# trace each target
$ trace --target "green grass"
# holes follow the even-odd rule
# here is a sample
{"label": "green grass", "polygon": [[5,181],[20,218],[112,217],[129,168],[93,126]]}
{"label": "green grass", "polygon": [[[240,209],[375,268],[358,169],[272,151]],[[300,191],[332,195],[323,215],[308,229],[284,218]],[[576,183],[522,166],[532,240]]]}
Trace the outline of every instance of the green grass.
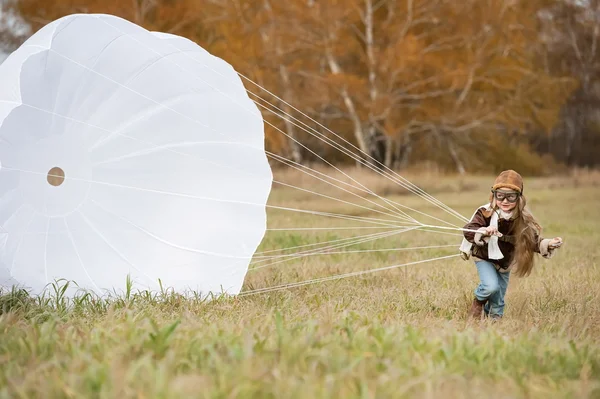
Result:
{"label": "green grass", "polygon": [[[513,276],[508,289],[505,318],[496,323],[469,321],[466,314],[477,279],[474,264],[455,258],[264,294],[206,300],[181,296],[168,291],[149,293],[129,289],[119,298],[99,299],[89,295],[70,300],[61,295],[65,282],[58,282],[48,296],[33,298],[20,290],[0,296],[0,398],[50,397],[55,398],[220,398],[243,397],[280,398],[421,398],[600,398],[600,282],[598,221],[600,217],[598,178],[585,176],[526,179],[526,188],[532,210],[541,223],[546,237],[561,235],[566,243],[552,260],[539,259],[531,277],[520,279]],[[422,260],[456,253],[456,248],[429,250],[377,252],[311,256],[248,272],[244,290]],[[486,200],[491,176],[461,178],[423,176],[423,187],[449,206],[467,217]],[[315,232],[268,232],[259,252],[332,240],[370,232],[327,230]],[[458,244],[461,237],[415,231],[347,248],[351,250]],[[297,197],[292,189],[277,189],[272,198],[273,204],[364,216],[382,216],[320,198]],[[356,226],[361,223],[269,210],[269,227]],[[448,221],[462,224],[432,205],[381,180],[368,180],[390,199]],[[359,199],[315,184],[310,188],[354,203]],[[419,175],[409,179],[419,184]]]}

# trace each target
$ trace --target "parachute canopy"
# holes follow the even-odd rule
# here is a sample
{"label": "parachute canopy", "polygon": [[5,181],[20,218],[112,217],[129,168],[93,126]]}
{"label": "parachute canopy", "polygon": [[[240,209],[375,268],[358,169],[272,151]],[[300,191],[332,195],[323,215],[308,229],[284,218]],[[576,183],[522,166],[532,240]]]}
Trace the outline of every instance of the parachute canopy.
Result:
{"label": "parachute canopy", "polygon": [[260,112],[247,95],[239,76],[230,65],[183,37],[149,31],[123,19],[108,15],[80,14],[60,18],[41,29],[0,65],[0,287],[18,285],[39,294],[56,279],[74,280],[80,288],[102,293],[124,288],[128,274],[139,288],[157,290],[160,282],[178,292],[191,290],[203,293],[239,293],[252,256],[264,235],[266,226],[265,206],[273,178],[264,150],[264,127]]}

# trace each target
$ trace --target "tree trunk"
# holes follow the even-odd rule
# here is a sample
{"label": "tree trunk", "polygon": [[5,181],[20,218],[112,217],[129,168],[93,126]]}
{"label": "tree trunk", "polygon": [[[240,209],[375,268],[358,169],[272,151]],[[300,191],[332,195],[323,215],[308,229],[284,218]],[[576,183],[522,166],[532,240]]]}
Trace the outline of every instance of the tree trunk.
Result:
{"label": "tree trunk", "polygon": [[385,136],[385,150],[384,165],[388,168],[392,169],[394,160],[394,150],[395,140],[389,136]]}
{"label": "tree trunk", "polygon": [[412,149],[412,144],[410,136],[406,131],[402,136],[401,140],[396,149],[396,154],[395,156],[398,169],[405,169],[408,165],[409,160]]}
{"label": "tree trunk", "polygon": [[462,162],[456,150],[454,143],[451,139],[449,135],[445,135],[439,131],[438,127],[434,126],[432,129],[432,133],[439,143],[441,148],[447,148],[450,156],[455,165],[457,172],[461,175],[465,175],[466,171]]}
{"label": "tree trunk", "polygon": [[147,13],[155,7],[156,3],[152,0],[133,0],[134,14],[134,20],[133,22],[139,25],[143,25],[146,18]]}
{"label": "tree trunk", "polygon": [[[386,162],[379,154],[379,143],[377,139],[378,132],[374,125],[375,121],[375,116],[373,111],[378,97],[378,92],[376,84],[377,75],[376,68],[374,34],[374,27],[373,16],[374,12],[373,7],[372,0],[365,0],[365,11],[363,15],[363,19],[365,26],[365,43],[367,58],[368,71],[369,91],[370,103],[368,120],[370,125],[367,131],[367,136],[366,143],[369,148],[367,154],[381,162]],[[375,162],[376,166],[381,167],[379,163]],[[370,157],[367,161],[371,163]],[[387,140],[384,144],[386,146]]]}
{"label": "tree trunk", "polygon": [[452,140],[448,138],[446,138],[447,143],[450,154],[454,162],[458,172],[461,175],[465,175],[466,171],[464,165],[461,160],[456,151],[455,146]]}
{"label": "tree trunk", "polygon": [[[282,56],[281,44],[276,33],[269,35],[262,35],[263,42],[269,42],[273,37],[275,41],[274,47],[275,47],[276,58],[279,63],[279,73],[282,85],[282,101],[280,101],[280,108],[285,114],[284,121],[286,132],[288,136],[288,158],[291,158],[294,162],[302,164],[304,160],[300,145],[296,136],[296,125],[291,121],[292,109],[291,104],[293,95],[290,86],[290,81],[288,69],[283,63]],[[273,14],[269,0],[265,0],[265,8],[269,11],[271,24],[275,24],[277,20]]]}
{"label": "tree trunk", "polygon": [[[359,148],[363,154],[369,154],[370,146],[365,136],[362,124],[353,101],[346,88],[343,88],[339,91],[354,127],[354,134]],[[341,73],[341,68],[332,54],[331,51],[327,50],[326,55],[328,65],[332,73],[336,75]],[[357,166],[361,166],[357,162]]]}
{"label": "tree trunk", "polygon": [[[285,112],[286,116],[284,120],[287,133],[289,137],[288,143],[291,159],[298,163],[303,163],[303,154],[301,150],[301,147],[297,141],[295,126],[291,120],[292,109],[289,104],[292,102],[292,96],[289,81],[289,74],[287,69],[284,65],[280,65],[279,69],[282,82],[284,86],[283,93],[283,98],[284,102],[281,103],[281,109]],[[279,56],[282,53],[278,42],[276,49]]]}

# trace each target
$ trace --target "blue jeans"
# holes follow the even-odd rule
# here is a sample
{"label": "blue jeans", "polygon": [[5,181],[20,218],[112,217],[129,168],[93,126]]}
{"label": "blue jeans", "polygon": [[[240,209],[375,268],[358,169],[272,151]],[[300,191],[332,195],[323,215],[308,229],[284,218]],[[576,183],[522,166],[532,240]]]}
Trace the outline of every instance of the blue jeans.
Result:
{"label": "blue jeans", "polygon": [[474,293],[476,298],[481,301],[487,301],[484,308],[484,312],[491,317],[502,317],[505,305],[504,298],[507,288],[509,280],[510,272],[504,273],[500,273],[491,262],[485,261],[475,261],[480,280],[480,283]]}

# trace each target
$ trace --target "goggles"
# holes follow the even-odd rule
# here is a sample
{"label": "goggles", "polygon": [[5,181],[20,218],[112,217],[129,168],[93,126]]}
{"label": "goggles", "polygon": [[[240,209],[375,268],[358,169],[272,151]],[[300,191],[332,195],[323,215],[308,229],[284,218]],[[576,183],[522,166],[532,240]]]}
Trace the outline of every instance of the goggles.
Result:
{"label": "goggles", "polygon": [[513,203],[517,202],[520,196],[520,193],[513,191],[506,192],[508,191],[506,191],[492,190],[495,199],[499,202],[502,202],[505,198],[509,203]]}

